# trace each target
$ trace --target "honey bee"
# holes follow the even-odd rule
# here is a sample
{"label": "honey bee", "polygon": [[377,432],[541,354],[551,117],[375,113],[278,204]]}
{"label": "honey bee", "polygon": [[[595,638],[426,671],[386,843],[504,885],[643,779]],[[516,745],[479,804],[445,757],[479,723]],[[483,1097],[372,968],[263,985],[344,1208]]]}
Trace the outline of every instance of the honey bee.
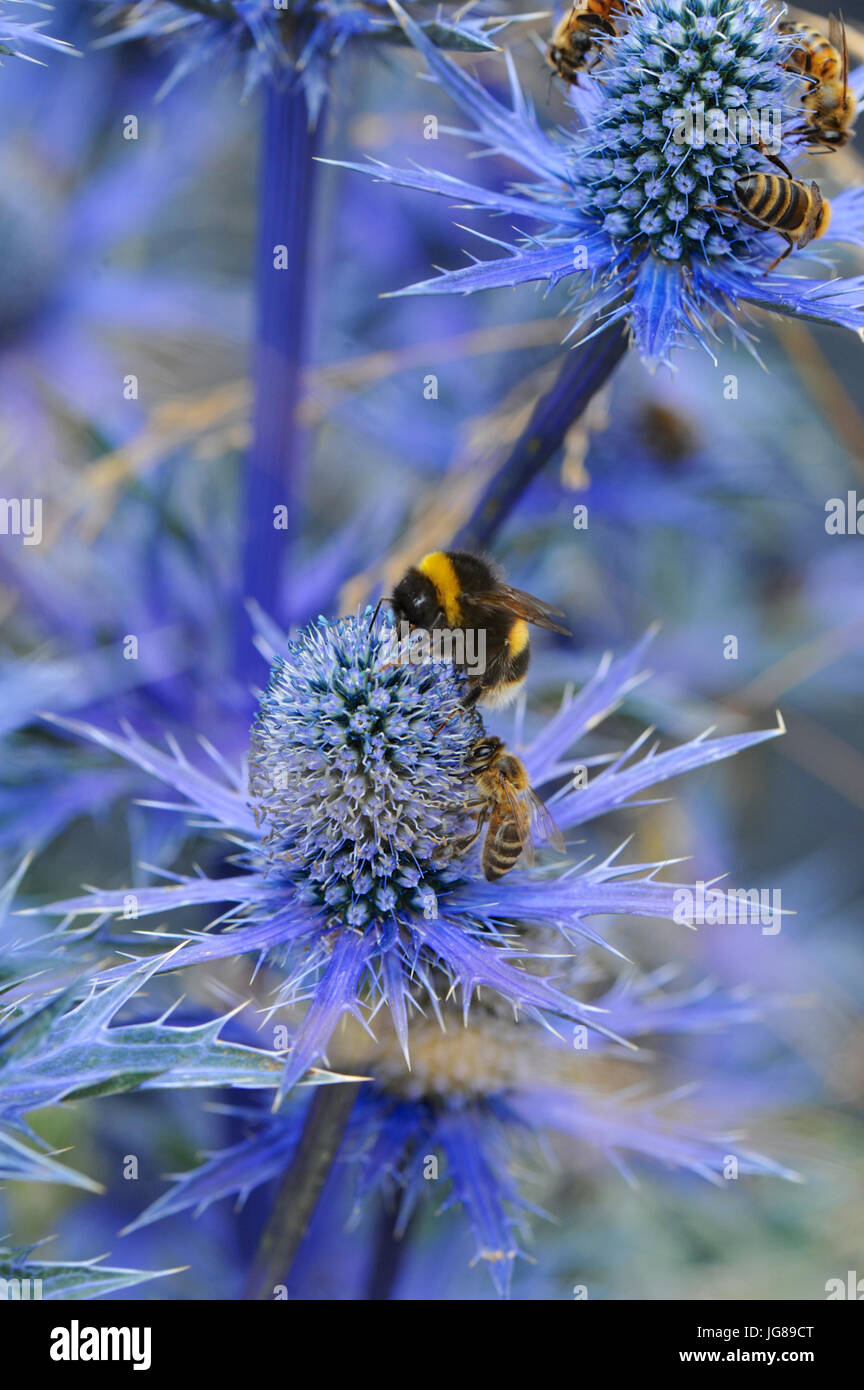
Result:
{"label": "honey bee", "polygon": [[738,207],[738,214],[754,226],[775,231],[787,241],[787,247],[766,269],[768,274],[795,249],[802,249],[825,233],[830,223],[831,209],[815,181],[808,184],[793,177],[784,164],[774,160],[785,172],[781,175],[753,172],[738,178],[734,186],[734,194]]}
{"label": "honey bee", "polygon": [[623,0],[575,0],[570,11],[558,24],[553,34],[547,55],[550,65],[566,83],[577,83],[580,69],[594,67],[603,54],[597,39],[616,36],[617,32],[613,17],[621,17],[624,12]]}
{"label": "honey bee", "polygon": [[[484,634],[485,656],[483,671],[474,675],[468,670],[469,690],[463,703],[469,707],[479,700],[490,706],[504,706],[514,698],[526,677],[529,661],[528,623],[570,636],[569,630],[552,620],[562,613],[529,594],[506,584],[488,561],[466,551],[432,552],[404,574],[389,600],[396,620],[406,621],[410,628],[448,629],[453,633]],[[465,668],[465,664],[454,656],[454,666]]]}
{"label": "honey bee", "polygon": [[534,863],[532,825],[536,821],[542,833],[562,854],[566,849],[563,836],[541,799],[531,787],[527,771],[522,761],[508,750],[498,737],[484,737],[472,747],[469,764],[478,792],[478,799],[468,805],[479,807],[475,831],[460,843],[460,852],[464,853],[485,832],[481,854],[483,872],[487,881],[495,881],[511,871],[523,853],[529,866]]}
{"label": "honey bee", "polygon": [[805,125],[789,134],[803,134],[808,145],[822,145],[832,150],[843,146],[849,140],[856,112],[856,100],[848,85],[849,63],[845,27],[842,21],[832,16],[829,22],[829,39],[807,25],[788,22],[779,25],[779,32],[795,39],[796,43],[783,64],[786,69],[799,75],[808,82],[808,88],[800,103],[806,112]]}

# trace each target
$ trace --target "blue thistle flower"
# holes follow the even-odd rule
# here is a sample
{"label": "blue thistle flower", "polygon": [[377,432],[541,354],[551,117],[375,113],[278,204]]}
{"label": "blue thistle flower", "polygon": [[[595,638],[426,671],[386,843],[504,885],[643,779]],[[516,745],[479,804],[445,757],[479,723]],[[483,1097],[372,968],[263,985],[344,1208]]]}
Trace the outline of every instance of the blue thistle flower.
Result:
{"label": "blue thistle flower", "polygon": [[[346,1205],[355,1220],[377,1195],[397,1202],[396,1235],[403,1235],[415,1210],[431,1197],[437,1212],[459,1208],[474,1244],[474,1262],[486,1267],[500,1296],[507,1296],[530,1212],[538,1210],[527,1198],[526,1176],[537,1180],[549,1165],[548,1140],[554,1138],[565,1161],[577,1168],[591,1148],[607,1158],[629,1182],[634,1176],[623,1154],[696,1175],[719,1186],[733,1156],[737,1175],[770,1175],[794,1181],[796,1174],[724,1131],[712,1110],[682,1109],[680,1095],[662,1093],[645,1083],[632,1087],[630,1075],[609,1077],[626,1062],[619,1049],[601,1040],[590,1054],[573,1052],[570,1042],[481,1009],[463,1027],[455,1007],[444,1010],[445,1030],[429,1018],[413,1029],[411,1071],[406,1071],[395,1037],[386,1034],[375,1048],[352,1037],[339,1050],[371,1078],[358,1092],[337,1159],[353,1178],[353,1192],[334,1204],[343,1222]],[[238,1111],[251,1125],[251,1134],[181,1176],[129,1226],[130,1231],[192,1208],[198,1213],[214,1202],[233,1195],[242,1203],[255,1188],[279,1176],[296,1150],[306,1108],[297,1102],[272,1117],[244,1107]],[[753,1016],[753,1006],[703,989],[646,1004],[635,989],[616,1014],[626,1035],[696,1032],[722,1021],[742,1023]],[[440,1165],[440,1181],[429,1181],[430,1156]]]}
{"label": "blue thistle flower", "polygon": [[[776,173],[757,143],[746,143],[735,126],[717,143],[674,138],[682,110],[794,112],[795,84],[781,64],[786,51],[773,14],[758,0],[647,0],[628,18],[626,33],[603,42],[601,59],[570,98],[580,123],[568,129],[542,130],[507,53],[512,103],[509,109],[432,46],[408,14],[390,0],[408,36],[424,56],[431,74],[475,124],[466,134],[475,144],[511,158],[531,174],[505,192],[484,188],[434,170],[404,170],[377,163],[343,165],[382,180],[447,196],[464,205],[540,223],[540,230],[526,234],[516,243],[485,237],[508,254],[439,275],[398,293],[463,293],[532,281],[578,281],[567,308],[579,316],[571,333],[579,333],[592,321],[628,324],[639,352],[651,364],[667,362],[674,347],[695,342],[709,350],[720,322],[751,347],[737,312],[751,305],[857,330],[864,326],[864,276],[819,281],[774,273],[770,268],[782,246],[772,232],[751,227],[720,209],[735,206],[735,182],[755,172]],[[829,240],[864,245],[864,203],[861,189],[843,191],[832,203]],[[864,90],[864,69],[851,77],[852,88]],[[800,137],[788,156],[792,166],[801,154]]]}
{"label": "blue thistle flower", "polygon": [[342,912],[348,926],[360,928],[406,910],[436,918],[440,891],[462,876],[452,845],[468,824],[464,807],[472,792],[467,766],[470,749],[483,732],[477,711],[464,709],[465,681],[449,663],[414,666],[386,662],[392,627],[368,631],[354,619],[312,628],[275,661],[253,731],[250,758],[250,790],[257,816],[265,822],[271,877],[290,879],[308,901]]}
{"label": "blue thistle flower", "polygon": [[[323,1055],[339,1018],[387,1005],[402,1049],[408,1056],[408,1013],[424,995],[437,1012],[440,998],[460,991],[466,1013],[481,986],[521,1012],[545,1021],[558,1015],[607,1034],[603,1010],[579,1001],[533,967],[541,957],[526,943],[525,922],[571,947],[587,939],[605,944],[586,918],[611,914],[675,917],[678,885],[656,881],[662,864],[622,864],[615,854],[597,865],[588,861],[555,878],[517,870],[490,884],[480,874],[479,847],[458,859],[449,844],[470,775],[458,765],[477,733],[477,715],[459,705],[460,680],[448,666],[397,665],[392,661],[391,624],[370,625],[369,614],[329,624],[322,619],[289,645],[270,682],[253,740],[252,805],[247,798],[245,778],[210,749],[228,784],[193,767],[174,744],[166,756],[129,731],[123,739],[69,720],[57,722],[121,754],[174,787],[211,824],[229,832],[243,847],[244,871],[228,878],[178,878],[173,887],[139,887],[134,896],[139,917],[195,904],[229,904],[223,932],[211,931],[156,960],[157,971],[253,952],[278,964],[278,980],[268,1012],[307,1000],[309,1005],[286,1062],[280,1097]],[[603,662],[597,674],[521,752],[533,784],[560,787],[549,800],[561,829],[577,826],[622,805],[646,788],[770,738],[782,729],[713,739],[703,736],[659,754],[654,747],[638,758],[647,733],[585,786],[570,782],[572,745],[617,704],[637,680],[644,642],[617,663]],[[99,892],[44,908],[53,915],[125,912],[129,894]],[[155,969],[151,958],[118,966],[102,977],[105,982]]]}
{"label": "blue thistle flower", "polygon": [[[286,81],[293,76],[304,89],[313,122],[319,112],[328,88],[330,63],[349,41],[362,37],[404,43],[400,31],[389,19],[385,4],[377,3],[383,14],[375,14],[376,2],[363,7],[350,0],[139,0],[130,7],[126,0],[100,0],[104,16],[124,15],[124,25],[101,41],[106,45],[145,37],[179,47],[179,56],[162,89],[168,91],[191,72],[202,67],[241,67],[246,96],[262,83]],[[446,20],[440,16],[422,25],[431,42],[455,49],[485,51],[495,47],[478,18]]]}

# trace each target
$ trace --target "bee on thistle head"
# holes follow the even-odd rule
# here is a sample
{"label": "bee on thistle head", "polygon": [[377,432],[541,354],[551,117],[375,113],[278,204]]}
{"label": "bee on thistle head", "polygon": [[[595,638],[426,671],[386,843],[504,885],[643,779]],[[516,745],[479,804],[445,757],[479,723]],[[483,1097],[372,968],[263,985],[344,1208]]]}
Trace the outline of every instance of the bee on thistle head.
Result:
{"label": "bee on thistle head", "polygon": [[[864,90],[864,67],[848,71],[843,40],[828,48],[794,41],[767,0],[642,0],[620,12],[605,0],[580,0],[567,14],[553,42],[551,59],[572,85],[570,125],[544,128],[511,67],[512,105],[506,105],[431,45],[422,30],[394,0],[402,27],[436,79],[473,122],[472,143],[509,158],[522,169],[509,187],[492,190],[447,172],[393,168],[379,162],[349,166],[382,181],[435,192],[505,218],[519,230],[496,257],[478,259],[397,292],[401,294],[462,294],[535,282],[564,287],[562,310],[572,316],[568,337],[602,362],[612,340],[633,344],[649,366],[670,363],[678,347],[699,345],[709,353],[721,329],[756,352],[747,324],[748,305],[860,331],[864,328],[864,302],[858,277],[775,275],[785,253],[842,243],[864,246],[864,189],[844,188],[830,202],[795,167],[820,142],[829,148],[843,143]],[[702,142],[673,138],[682,113],[746,113],[747,122],[726,120]],[[789,172],[779,179],[763,145],[764,112],[790,136],[782,145]]]}
{"label": "bee on thistle head", "polygon": [[395,617],[416,629],[485,632],[485,670],[469,677],[469,689],[465,702],[468,706],[478,701],[493,707],[509,704],[517,695],[525,680],[530,659],[529,623],[568,636],[569,630],[554,620],[564,614],[541,600],[506,583],[490,561],[466,551],[441,551],[428,554],[415,566],[411,566],[395,587],[390,602]]}

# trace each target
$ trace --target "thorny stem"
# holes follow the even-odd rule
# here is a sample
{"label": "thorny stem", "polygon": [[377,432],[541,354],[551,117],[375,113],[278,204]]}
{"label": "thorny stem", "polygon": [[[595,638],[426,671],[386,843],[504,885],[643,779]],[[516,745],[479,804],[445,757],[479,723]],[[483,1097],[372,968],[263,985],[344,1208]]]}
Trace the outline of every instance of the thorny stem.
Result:
{"label": "thorny stem", "polygon": [[567,352],[555,382],[549,391],[536,403],[529,422],[502,466],[489,481],[471,516],[459,530],[452,543],[454,547],[481,550],[488,546],[515,505],[562,444],[570,427],[584,411],[597,391],[606,383],[626,351],[628,338],[626,327],[621,321],[605,328],[598,336]]}
{"label": "thorny stem", "polygon": [[273,1205],[258,1246],[244,1294],[246,1300],[271,1300],[276,1286],[285,1283],[296,1254],[313,1216],[323,1187],[332,1167],[353,1105],[358,1092],[354,1083],[323,1084],[316,1090],[292,1161],[280,1183]]}
{"label": "thorny stem", "polygon": [[[292,533],[296,534],[303,438],[297,422],[305,354],[310,232],[314,188],[316,133],[310,124],[306,98],[300,87],[281,88],[272,82],[265,87],[259,187],[256,262],[256,321],[253,369],[254,393],[251,444],[246,458],[242,484],[242,578],[237,625],[235,655],[239,672],[246,674],[254,662],[251,627],[243,604],[254,599],[268,615],[281,622],[286,615],[280,599]],[[286,507],[287,529],[273,526],[276,507]]]}

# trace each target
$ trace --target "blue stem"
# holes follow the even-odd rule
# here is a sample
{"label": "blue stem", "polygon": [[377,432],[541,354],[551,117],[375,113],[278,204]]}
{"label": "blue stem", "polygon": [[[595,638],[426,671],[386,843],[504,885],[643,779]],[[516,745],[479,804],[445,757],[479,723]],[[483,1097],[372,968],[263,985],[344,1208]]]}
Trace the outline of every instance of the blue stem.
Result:
{"label": "blue stem", "polygon": [[[253,370],[252,440],[245,462],[240,503],[243,524],[241,578],[235,652],[238,675],[256,671],[257,658],[251,644],[252,628],[244,606],[245,599],[254,599],[275,621],[286,621],[291,541],[299,530],[303,436],[297,418],[304,369],[309,271],[309,248],[314,178],[315,130],[310,125],[306,98],[301,88],[280,88],[271,83],[265,87],[260,165],[256,262],[256,319]],[[287,529],[275,526],[276,509],[286,508]]]}
{"label": "blue stem", "polygon": [[480,551],[488,546],[511,511],[542,469],[562,445],[569,428],[585,409],[593,396],[607,381],[627,349],[628,335],[625,325],[619,321],[608,327],[596,337],[567,352],[553,386],[536,404],[528,424],[507,458],[491,479],[476,505],[472,514],[453,539],[453,547]]}

